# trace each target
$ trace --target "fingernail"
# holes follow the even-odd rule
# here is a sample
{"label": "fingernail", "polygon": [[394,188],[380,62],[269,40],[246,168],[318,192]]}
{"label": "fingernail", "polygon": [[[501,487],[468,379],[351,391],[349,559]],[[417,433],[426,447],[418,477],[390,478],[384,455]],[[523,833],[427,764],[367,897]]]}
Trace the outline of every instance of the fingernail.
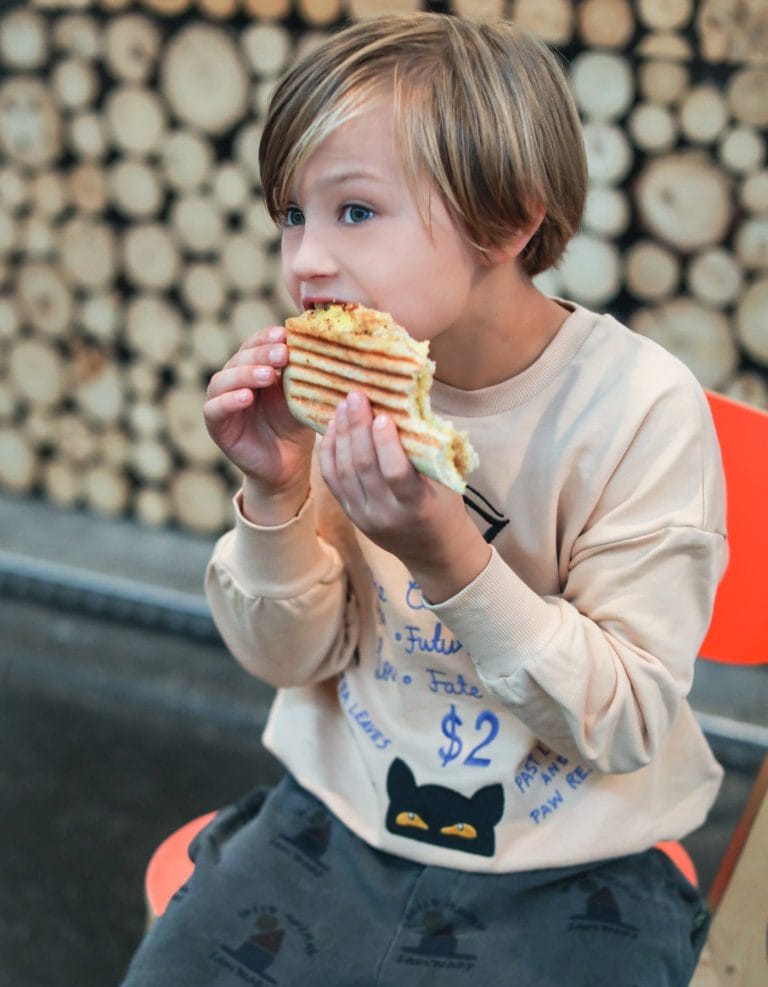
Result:
{"label": "fingernail", "polygon": [[357,410],[361,408],[362,404],[362,398],[360,394],[356,392],[351,392],[347,397],[346,401],[348,406],[351,410]]}
{"label": "fingernail", "polygon": [[381,414],[376,416],[373,423],[374,427],[380,430],[385,428],[388,424],[390,419],[385,414]]}
{"label": "fingernail", "polygon": [[270,361],[277,362],[281,361],[284,356],[284,350],[283,346],[277,346],[270,349],[269,353],[269,357]]}
{"label": "fingernail", "polygon": [[268,383],[272,380],[273,374],[272,368],[264,367],[258,367],[254,369],[253,375],[255,380],[260,383]]}
{"label": "fingernail", "polygon": [[282,340],[283,334],[283,329],[279,328],[272,328],[268,333],[268,341],[277,341]]}

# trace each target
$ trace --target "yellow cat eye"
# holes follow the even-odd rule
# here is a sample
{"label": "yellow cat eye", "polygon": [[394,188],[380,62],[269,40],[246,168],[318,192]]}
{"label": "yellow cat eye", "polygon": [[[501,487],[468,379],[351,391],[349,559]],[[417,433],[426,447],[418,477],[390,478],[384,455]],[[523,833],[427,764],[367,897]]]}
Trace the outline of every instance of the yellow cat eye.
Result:
{"label": "yellow cat eye", "polygon": [[429,829],[428,825],[423,821],[419,815],[413,812],[404,811],[398,814],[396,817],[395,821],[397,825],[407,827],[413,827],[425,830]]}
{"label": "yellow cat eye", "polygon": [[444,835],[457,836],[466,839],[473,839],[477,838],[477,830],[471,824],[459,822],[450,826],[440,828],[440,833]]}

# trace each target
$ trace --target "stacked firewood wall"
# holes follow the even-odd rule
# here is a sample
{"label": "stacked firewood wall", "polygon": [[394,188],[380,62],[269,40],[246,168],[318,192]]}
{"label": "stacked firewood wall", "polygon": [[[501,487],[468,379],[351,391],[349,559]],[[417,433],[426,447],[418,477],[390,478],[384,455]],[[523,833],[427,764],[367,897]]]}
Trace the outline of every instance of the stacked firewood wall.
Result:
{"label": "stacked firewood wall", "polygon": [[229,524],[231,494],[239,480],[205,433],[201,411],[207,379],[254,329],[284,318],[293,308],[280,285],[277,234],[260,201],[257,149],[264,107],[276,79],[296,56],[343,22],[387,11],[425,8],[479,18],[514,17],[559,50],[567,61],[584,126],[592,182],[584,224],[560,268],[540,277],[543,288],[612,313],[680,355],[705,386],[768,408],[768,6],[764,0],[469,0],[425,4],[403,0],[196,0],[39,0],[0,11],[0,489],[45,497],[57,504],[210,534]]}

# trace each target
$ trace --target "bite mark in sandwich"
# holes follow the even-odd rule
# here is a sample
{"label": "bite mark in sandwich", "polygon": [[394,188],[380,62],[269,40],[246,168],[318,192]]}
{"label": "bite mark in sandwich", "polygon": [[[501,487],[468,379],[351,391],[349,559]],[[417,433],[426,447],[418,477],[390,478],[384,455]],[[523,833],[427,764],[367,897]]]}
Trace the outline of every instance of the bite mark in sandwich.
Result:
{"label": "bite mark in sandwich", "polygon": [[466,477],[479,463],[467,436],[432,412],[429,397],[435,366],[428,356],[429,342],[415,340],[387,314],[352,303],[339,303],[306,311],[302,315],[286,320],[288,363],[283,372],[283,384],[288,406],[298,420],[323,435],[339,403],[354,389],[368,396],[374,415],[385,412],[396,424],[404,450],[417,470],[460,493],[464,490]]}

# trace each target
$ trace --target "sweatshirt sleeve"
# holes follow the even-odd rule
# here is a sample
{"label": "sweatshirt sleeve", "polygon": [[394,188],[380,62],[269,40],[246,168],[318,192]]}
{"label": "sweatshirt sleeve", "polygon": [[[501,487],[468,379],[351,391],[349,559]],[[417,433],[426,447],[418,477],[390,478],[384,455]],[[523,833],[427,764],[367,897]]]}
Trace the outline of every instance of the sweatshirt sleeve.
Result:
{"label": "sweatshirt sleeve", "polygon": [[684,403],[670,431],[666,415],[650,415],[615,465],[582,531],[570,544],[561,593],[539,596],[494,551],[487,568],[455,597],[432,608],[468,648],[485,688],[508,706],[542,741],[564,753],[575,751],[592,766],[604,772],[628,772],[646,765],[660,748],[691,686],[695,658],[709,625],[716,589],[727,559],[724,529],[725,498],[719,451],[703,397]]}
{"label": "sweatshirt sleeve", "polygon": [[296,518],[281,526],[262,528],[247,521],[240,508],[239,495],[235,500],[235,526],[218,541],[206,571],[205,590],[214,620],[230,652],[250,673],[276,687],[307,685],[331,676],[347,665],[355,649],[357,637],[357,613],[338,551],[317,535],[315,502],[311,494]]}

